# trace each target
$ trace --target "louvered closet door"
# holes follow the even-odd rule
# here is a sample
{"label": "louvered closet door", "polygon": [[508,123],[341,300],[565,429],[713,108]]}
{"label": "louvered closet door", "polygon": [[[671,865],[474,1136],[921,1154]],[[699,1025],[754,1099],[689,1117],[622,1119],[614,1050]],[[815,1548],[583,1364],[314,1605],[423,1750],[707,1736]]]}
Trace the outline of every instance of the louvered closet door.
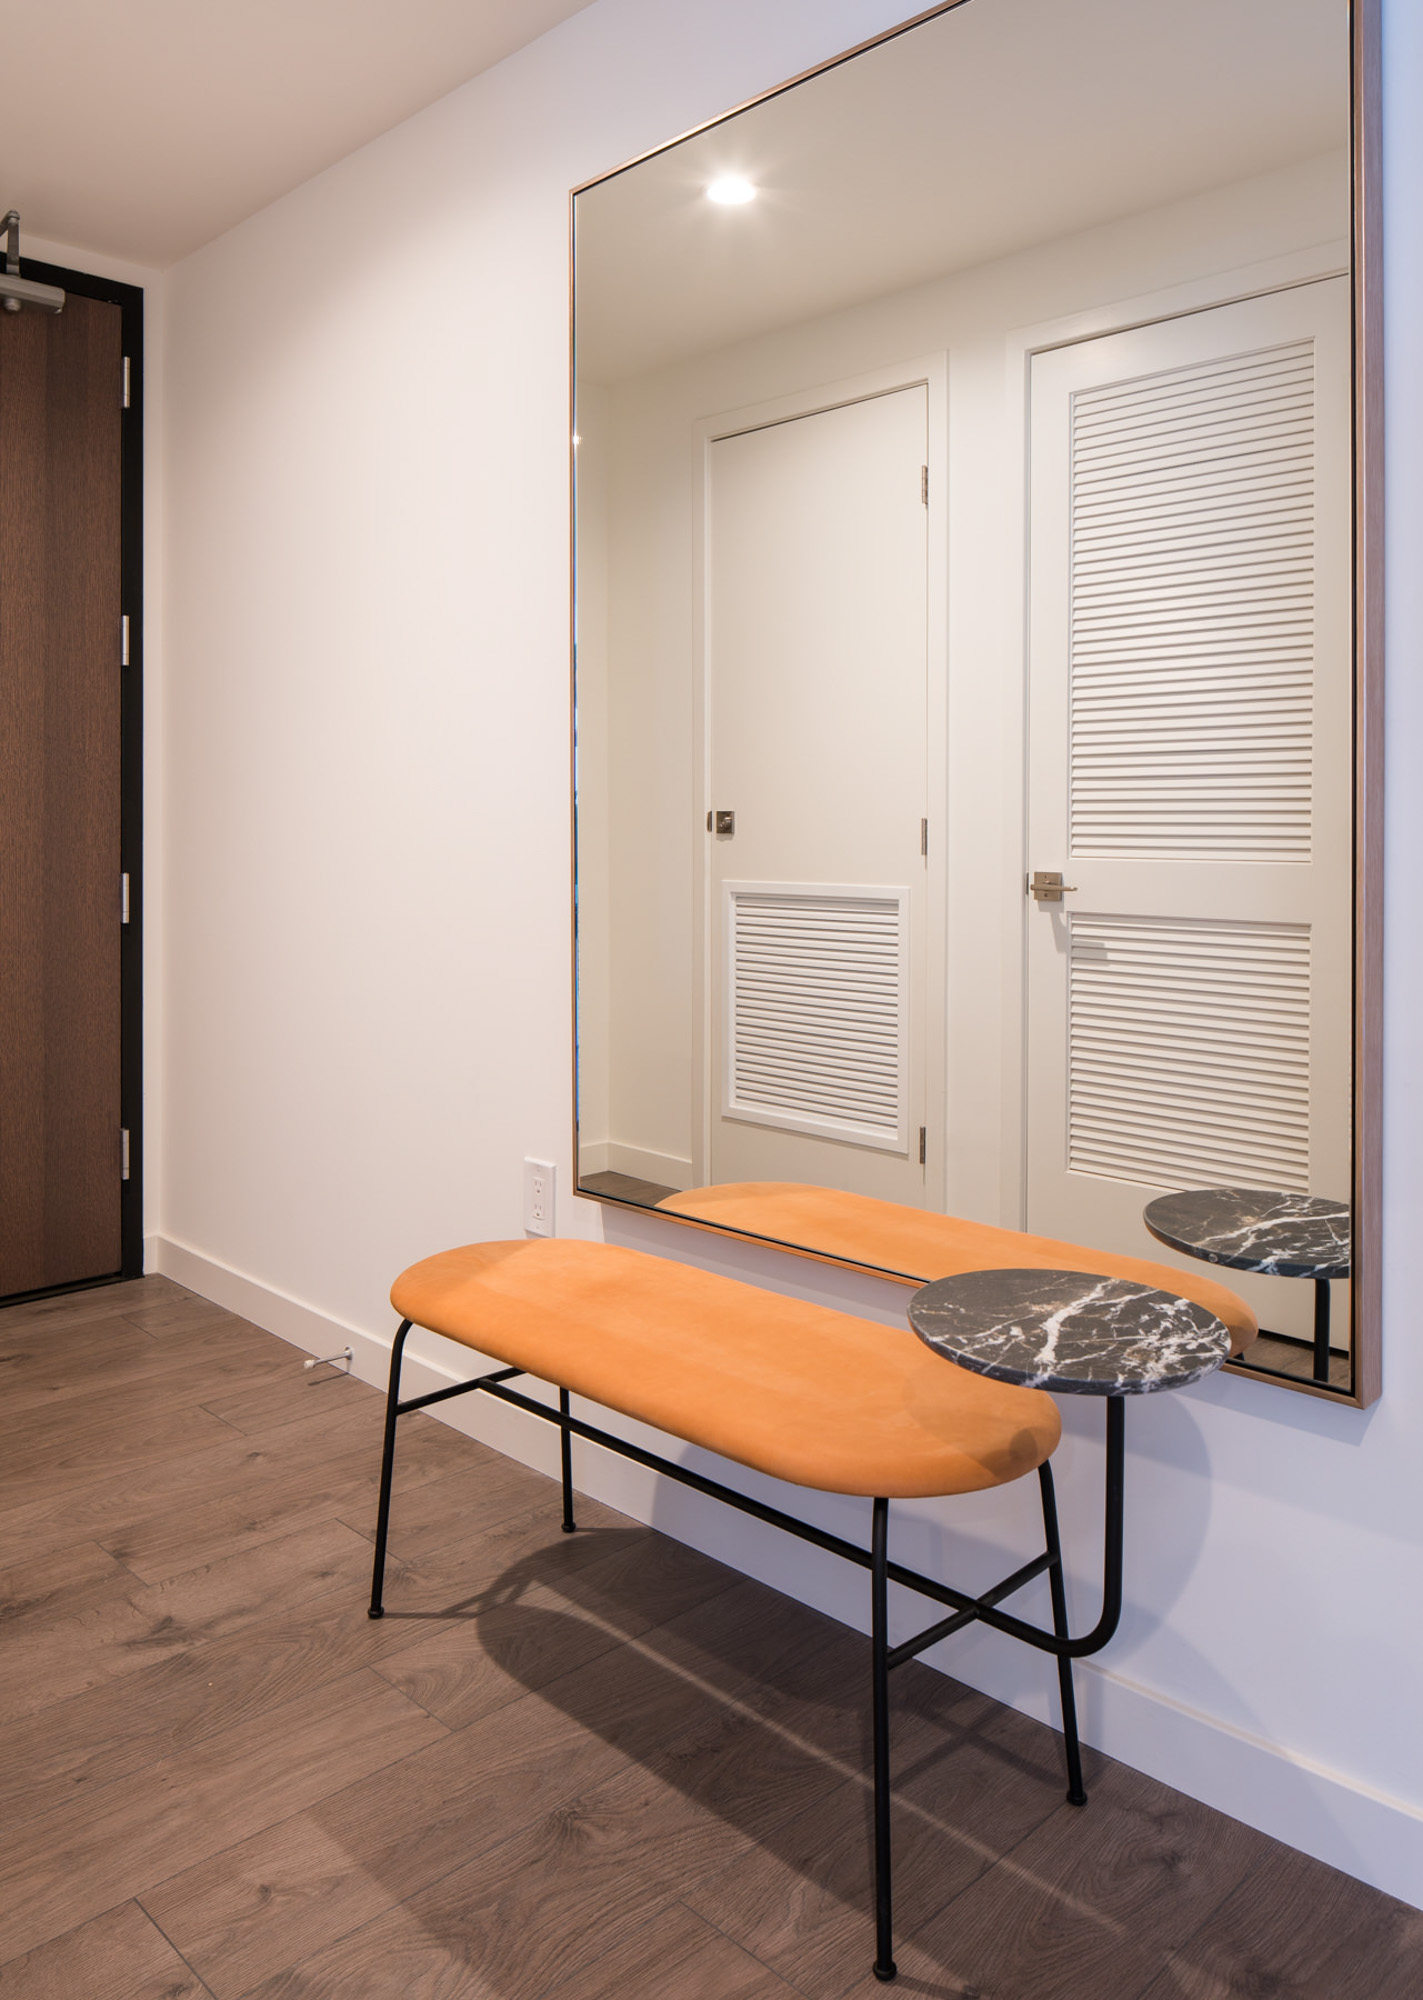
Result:
{"label": "louvered closet door", "polygon": [[708,1072],[711,1179],[807,1181],[922,1204],[925,1182],[918,1149],[923,1110],[924,865],[927,539],[921,481],[927,439],[927,390],[913,387],[717,440],[709,449],[707,695],[712,806],[736,813],[734,836],[707,836],[711,994]]}
{"label": "louvered closet door", "polygon": [[[1340,278],[1036,356],[1031,401],[1029,818],[1027,868],[1063,871],[1072,894],[1028,908],[1028,1225],[1038,1232],[1145,1255],[1142,1204],[1162,1190],[1229,1184],[1347,1196],[1349,1185],[1351,889],[1349,294]],[[1240,1283],[1272,1328],[1307,1335],[1311,1288],[1273,1279]]]}

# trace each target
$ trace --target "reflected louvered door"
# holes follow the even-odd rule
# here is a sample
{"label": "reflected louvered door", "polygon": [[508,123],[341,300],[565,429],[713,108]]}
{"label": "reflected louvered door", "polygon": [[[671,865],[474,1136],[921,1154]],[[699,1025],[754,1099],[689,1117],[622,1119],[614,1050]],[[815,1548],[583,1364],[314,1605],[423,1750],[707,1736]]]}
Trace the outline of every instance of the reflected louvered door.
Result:
{"label": "reflected louvered door", "polygon": [[[1348,294],[1344,279],[1324,281],[1037,355],[1031,380],[1028,870],[1060,870],[1069,889],[1060,902],[1027,903],[1027,1219],[1032,1231],[1174,1262],[1143,1231],[1142,1205],[1164,1190],[1227,1184],[1346,1196],[1349,1187],[1351,721]],[[1310,1288],[1247,1278],[1238,1286],[1277,1331],[1309,1333]]]}
{"label": "reflected louvered door", "polygon": [[732,881],[724,884],[726,976],[727,980],[723,1102],[726,1115],[742,1121],[900,1154],[909,1153],[909,895],[905,889],[826,884],[778,885]]}
{"label": "reflected louvered door", "polygon": [[927,447],[927,390],[917,385],[717,439],[710,448],[707,532],[707,722],[712,807],[735,813],[734,834],[707,833],[710,994],[707,1070],[709,1180],[810,1182],[919,1205],[927,1198],[919,1131],[924,1122],[925,865],[920,843],[926,789],[927,539],[922,473]]}

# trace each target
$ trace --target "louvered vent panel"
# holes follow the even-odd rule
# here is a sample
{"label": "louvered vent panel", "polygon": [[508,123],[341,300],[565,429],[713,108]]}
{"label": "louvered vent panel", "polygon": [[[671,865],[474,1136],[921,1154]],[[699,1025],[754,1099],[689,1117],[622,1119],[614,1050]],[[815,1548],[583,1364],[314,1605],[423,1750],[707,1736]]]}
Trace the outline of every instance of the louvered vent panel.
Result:
{"label": "louvered vent panel", "polygon": [[904,1149],[907,1067],[907,889],[850,891],[793,885],[727,885],[729,991],[725,1112],[786,1130],[817,1133],[895,1151]]}
{"label": "louvered vent panel", "polygon": [[1071,833],[1073,852],[1085,855],[1300,861],[1310,857],[1314,576],[1314,370],[1311,340],[1076,393],[1072,411],[1071,664]]}
{"label": "louvered vent panel", "polygon": [[1073,915],[1070,920],[1069,1035],[1069,1162],[1073,1171],[1170,1188],[1234,1184],[1304,1192],[1309,1184],[1310,936],[1305,926]]}

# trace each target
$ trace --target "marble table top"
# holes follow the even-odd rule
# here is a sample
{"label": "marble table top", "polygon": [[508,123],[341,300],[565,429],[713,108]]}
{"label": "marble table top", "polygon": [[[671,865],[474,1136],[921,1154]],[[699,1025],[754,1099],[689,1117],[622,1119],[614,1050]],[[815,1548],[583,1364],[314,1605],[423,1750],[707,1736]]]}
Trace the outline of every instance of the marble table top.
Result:
{"label": "marble table top", "polygon": [[1217,1188],[1179,1192],[1154,1199],[1142,1212],[1146,1227],[1157,1239],[1196,1258],[1234,1268],[1287,1277],[1322,1280],[1349,1276],[1351,1252],[1351,1210],[1346,1202],[1267,1190]]}
{"label": "marble table top", "polygon": [[1202,1306],[1134,1281],[1067,1271],[1006,1269],[970,1272],[935,1281],[915,1294],[908,1309],[911,1326],[925,1343],[959,1365],[996,1379],[1062,1393],[1116,1396],[1183,1387],[1216,1370],[1230,1355],[1228,1330]]}

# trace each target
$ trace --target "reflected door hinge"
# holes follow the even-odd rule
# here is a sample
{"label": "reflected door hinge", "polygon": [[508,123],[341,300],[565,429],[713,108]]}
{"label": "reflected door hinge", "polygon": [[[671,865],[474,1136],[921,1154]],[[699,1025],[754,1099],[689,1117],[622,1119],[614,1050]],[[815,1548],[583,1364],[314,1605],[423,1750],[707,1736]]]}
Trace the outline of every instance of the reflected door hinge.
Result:
{"label": "reflected door hinge", "polygon": [[122,365],[122,408],[127,409],[131,408],[131,370],[130,357],[124,355]]}
{"label": "reflected door hinge", "polygon": [[130,921],[130,876],[126,872],[121,875],[121,923],[127,925]]}
{"label": "reflected door hinge", "polygon": [[130,663],[130,622],[128,614],[124,614],[121,618],[121,665],[127,667]]}
{"label": "reflected door hinge", "polygon": [[921,855],[927,858],[928,852],[928,833],[929,823],[926,817],[921,822]]}
{"label": "reflected door hinge", "polygon": [[929,499],[929,468],[924,464],[921,468],[921,503],[927,507]]}
{"label": "reflected door hinge", "polygon": [[128,1128],[121,1128],[121,1180],[128,1181],[130,1177],[130,1134]]}
{"label": "reflected door hinge", "polygon": [[926,1164],[927,1150],[927,1128],[922,1125],[919,1129],[919,1164],[922,1166]]}

